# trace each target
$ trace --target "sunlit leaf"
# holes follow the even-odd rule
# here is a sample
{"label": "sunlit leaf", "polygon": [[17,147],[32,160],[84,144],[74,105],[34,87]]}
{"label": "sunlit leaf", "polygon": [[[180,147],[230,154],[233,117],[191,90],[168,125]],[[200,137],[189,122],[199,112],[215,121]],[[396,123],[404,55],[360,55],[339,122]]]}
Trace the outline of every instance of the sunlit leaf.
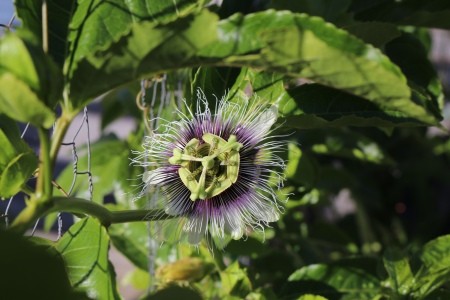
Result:
{"label": "sunlit leaf", "polygon": [[403,255],[397,251],[391,249],[385,253],[383,260],[385,268],[389,275],[389,280],[393,288],[398,294],[403,295],[407,295],[412,287],[414,283],[414,279],[409,263],[408,258]]}
{"label": "sunlit leaf", "polygon": [[[68,43],[67,38],[69,30],[69,23],[78,1],[74,0],[61,1],[55,0],[46,0],[47,10],[48,41],[49,47],[49,54],[60,67],[62,69],[68,49]],[[43,0],[14,0],[17,14],[21,21],[22,27],[32,32],[36,36],[39,41],[42,41],[42,6]]]}
{"label": "sunlit leaf", "polygon": [[18,128],[14,121],[4,115],[0,114],[0,193],[0,197],[8,197],[12,196],[20,191],[22,186],[31,176],[36,169],[38,162],[36,155],[33,151],[20,137]]}
{"label": "sunlit leaf", "polygon": [[[382,110],[395,110],[425,122],[435,122],[425,109],[411,101],[411,93],[406,83],[405,78],[394,64],[378,50],[364,43],[345,32],[325,23],[319,18],[285,12],[266,11],[245,16],[235,15],[221,22],[219,26],[223,33],[219,41],[204,49],[201,54],[208,57],[221,57],[228,63],[235,65],[242,64],[272,70],[292,76],[307,78],[319,83],[342,90],[369,100],[374,103]],[[260,35],[261,39],[254,39],[255,34]],[[233,36],[239,36],[239,39],[232,39]],[[262,55],[254,54],[260,50]],[[372,88],[377,85],[377,89]]]}
{"label": "sunlit leaf", "polygon": [[[436,124],[436,118],[423,107],[412,101],[411,92],[402,73],[394,64],[377,49],[365,44],[355,37],[324,22],[319,18],[285,12],[269,11],[244,16],[235,15],[218,23],[214,15],[206,12],[184,18],[168,24],[155,27],[153,23],[140,23],[132,27],[130,33],[107,49],[96,53],[82,60],[72,79],[72,96],[77,99],[88,99],[121,84],[128,82],[141,76],[157,73],[168,69],[207,64],[238,66],[251,66],[274,71],[294,77],[302,77],[358,96],[368,100],[374,104],[377,110],[395,112],[397,116],[412,118],[428,124]],[[96,78],[97,84],[90,86],[86,83]],[[203,28],[198,36],[198,27]]]}
{"label": "sunlit leaf", "polygon": [[69,277],[71,283],[73,287],[86,291],[88,296],[95,299],[119,299],[115,282],[115,275],[114,270],[108,259],[109,239],[106,229],[96,220],[91,218],[84,218],[72,226],[57,243],[55,247],[64,259]]}
{"label": "sunlit leaf", "polygon": [[[134,24],[128,34],[109,47],[107,57],[101,51],[80,60],[71,80],[71,97],[77,106],[93,97],[146,74],[158,73],[175,68],[179,68],[191,61],[196,53],[202,48],[214,40],[216,33],[216,27],[217,17],[213,14],[205,12],[195,16],[187,16],[165,25],[158,25],[153,22],[143,22]],[[95,79],[96,85],[86,84]],[[88,53],[93,53],[91,48]]]}
{"label": "sunlit leaf", "polygon": [[17,120],[24,122],[30,122],[38,126],[51,127],[56,116],[52,110],[57,102],[62,96],[62,75],[51,59],[43,51],[36,43],[34,39],[25,34],[22,35],[22,38],[15,34],[10,33],[0,38],[0,111]]}
{"label": "sunlit leaf", "polygon": [[[148,2],[137,0],[128,1],[122,0],[105,1],[95,0],[80,1],[71,21],[69,38],[71,54],[68,60],[69,66],[69,76],[77,68],[77,64],[88,55],[96,51],[110,46],[111,43],[116,42],[124,35],[128,33],[133,25],[139,22],[147,21],[153,24],[166,23],[182,17],[202,7],[203,1],[185,0],[168,1],[160,0]],[[115,18],[109,18],[112,14]]]}
{"label": "sunlit leaf", "polygon": [[220,272],[221,281],[222,285],[222,292],[224,295],[228,295],[241,297],[245,297],[252,289],[250,280],[248,278],[245,270],[240,268],[239,263],[236,261],[227,267],[224,271]]}

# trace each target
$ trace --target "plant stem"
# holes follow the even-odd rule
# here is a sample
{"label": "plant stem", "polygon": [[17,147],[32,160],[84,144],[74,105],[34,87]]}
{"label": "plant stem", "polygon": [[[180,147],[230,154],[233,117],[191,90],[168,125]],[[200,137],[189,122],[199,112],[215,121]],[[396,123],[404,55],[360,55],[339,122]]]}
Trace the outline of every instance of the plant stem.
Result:
{"label": "plant stem", "polygon": [[[53,166],[50,156],[50,141],[48,132],[45,128],[39,127],[38,132],[40,142],[39,165],[39,171],[37,181],[36,198],[40,201],[45,201],[45,198],[51,197],[52,193],[52,174]],[[29,199],[31,200],[35,198]]]}
{"label": "plant stem", "polygon": [[43,0],[42,5],[42,39],[43,49],[46,54],[48,51],[48,16],[47,1],[45,0]]}
{"label": "plant stem", "polygon": [[163,210],[156,209],[152,210],[133,210],[111,211],[102,205],[88,200],[78,198],[52,197],[46,202],[33,201],[21,212],[12,225],[12,228],[22,233],[29,229],[36,220],[41,217],[52,212],[63,212],[78,213],[97,218],[105,227],[117,223],[148,221],[153,221],[169,219],[176,217],[165,214]]}
{"label": "plant stem", "polygon": [[52,141],[50,151],[50,157],[53,165],[56,160],[58,152],[63,141],[64,137],[71,122],[72,119],[73,118],[63,111],[62,115],[57,119],[55,126],[54,132],[52,137]]}

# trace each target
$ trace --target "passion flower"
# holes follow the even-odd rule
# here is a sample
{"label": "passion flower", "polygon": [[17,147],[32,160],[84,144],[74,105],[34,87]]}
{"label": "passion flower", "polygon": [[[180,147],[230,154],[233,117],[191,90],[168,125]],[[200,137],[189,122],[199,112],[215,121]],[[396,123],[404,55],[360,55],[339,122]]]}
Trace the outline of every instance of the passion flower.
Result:
{"label": "passion flower", "polygon": [[223,247],[231,238],[239,239],[250,230],[262,230],[270,223],[278,220],[281,208],[274,189],[281,186],[283,178],[281,171],[285,164],[277,155],[284,143],[278,139],[270,138],[271,128],[277,118],[277,108],[263,102],[257,98],[247,99],[241,103],[230,102],[224,98],[216,101],[216,108],[211,112],[205,95],[199,89],[196,112],[179,113],[181,120],[168,122],[151,135],[147,136],[143,145],[144,151],[139,153],[135,163],[147,169],[142,177],[143,187],[140,196],[152,191],[154,187],[160,187],[163,192],[161,203],[167,214],[178,218],[163,221],[164,230],[177,238],[186,239],[190,244],[198,245],[204,237],[212,236],[218,247]]}

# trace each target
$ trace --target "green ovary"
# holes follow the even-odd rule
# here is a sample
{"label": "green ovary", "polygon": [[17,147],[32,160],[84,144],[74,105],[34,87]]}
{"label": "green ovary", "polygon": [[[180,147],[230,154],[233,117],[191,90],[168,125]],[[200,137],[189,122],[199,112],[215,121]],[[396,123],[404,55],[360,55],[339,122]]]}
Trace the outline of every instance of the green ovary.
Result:
{"label": "green ovary", "polygon": [[173,149],[173,155],[169,160],[170,164],[180,166],[178,173],[183,183],[191,192],[190,199],[194,201],[199,199],[204,200],[218,195],[224,191],[237,181],[239,171],[240,159],[239,151],[242,147],[242,144],[237,142],[236,136],[231,135],[227,141],[214,134],[207,133],[202,136],[203,142],[195,138],[189,141],[183,150],[177,149]]}

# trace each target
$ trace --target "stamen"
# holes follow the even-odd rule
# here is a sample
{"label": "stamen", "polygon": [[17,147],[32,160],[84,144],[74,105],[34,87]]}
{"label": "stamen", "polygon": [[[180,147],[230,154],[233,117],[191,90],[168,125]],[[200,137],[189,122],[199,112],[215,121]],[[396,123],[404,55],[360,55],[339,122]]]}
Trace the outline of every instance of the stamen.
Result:
{"label": "stamen", "polygon": [[[203,144],[196,138],[192,139],[185,145],[184,149],[174,148],[173,152],[173,156],[169,158],[169,163],[173,165],[179,165],[178,173],[183,183],[191,193],[190,198],[193,202],[199,199],[204,200],[216,196],[224,191],[238,180],[240,156],[239,151],[243,145],[238,142],[235,135],[231,135],[227,141],[220,137],[211,133],[207,133],[202,136]],[[201,154],[208,154],[203,156]]]}

